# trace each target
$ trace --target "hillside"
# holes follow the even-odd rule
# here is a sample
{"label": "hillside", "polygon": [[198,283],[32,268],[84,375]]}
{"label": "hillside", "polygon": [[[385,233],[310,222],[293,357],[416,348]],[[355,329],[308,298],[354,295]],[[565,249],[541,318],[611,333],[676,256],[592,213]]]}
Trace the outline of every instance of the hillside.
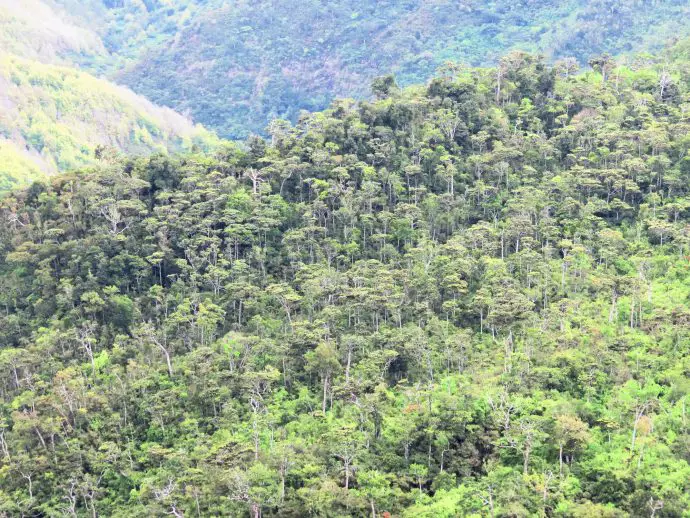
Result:
{"label": "hillside", "polygon": [[[93,12],[85,9],[87,3],[67,2],[62,6],[48,0],[0,0],[0,50],[13,55],[45,63],[68,64],[74,59],[92,59],[107,52],[95,30]],[[70,15],[69,11],[74,12],[74,16]]]}
{"label": "hillside", "polygon": [[395,1],[353,0],[349,2],[296,1],[160,0],[133,1],[105,0],[0,0],[0,46],[13,54],[47,63],[77,66],[90,73],[127,86],[156,103],[168,106],[219,132],[223,137],[244,138],[253,133],[263,133],[273,117],[297,121],[300,111],[325,109],[334,97],[368,98],[368,85],[375,76],[394,72],[400,85],[426,82],[446,60],[474,65],[492,65],[511,48],[543,53],[550,61],[573,56],[584,66],[591,58],[604,52],[619,56],[645,51],[655,54],[668,43],[690,35],[687,19],[690,9],[684,0],[553,1],[537,0],[479,2],[475,0]]}
{"label": "hillside", "polygon": [[159,152],[190,150],[194,145],[206,149],[215,141],[213,135],[170,109],[158,107],[127,89],[70,68],[49,65],[0,54],[0,152],[4,158],[0,162],[0,191],[43,175],[78,168],[95,161],[95,149],[100,146],[135,155]]}
{"label": "hillside", "polygon": [[[323,2],[319,0],[252,1],[202,0],[165,1],[151,0],[144,2],[99,2],[112,7],[95,17],[101,22],[97,31],[109,53],[105,58],[81,57],[80,64],[103,72],[152,100],[187,114],[226,137],[243,138],[252,133],[263,133],[269,121],[276,117],[296,121],[301,110],[324,109],[334,97],[367,98],[369,82],[376,76],[393,72],[401,85],[426,82],[447,59],[477,66],[494,64],[507,50],[518,49],[544,53],[551,60],[573,56],[584,66],[589,59],[604,52],[617,56],[641,51],[658,52],[669,40],[690,35],[687,19],[690,9],[684,0],[606,0],[526,0],[518,1],[436,0]],[[95,10],[99,1],[93,0],[85,3]]]}
{"label": "hillside", "polygon": [[157,106],[128,89],[74,68],[74,60],[103,56],[106,50],[97,34],[69,17],[59,6],[37,0],[0,1],[0,192],[40,177],[96,163],[95,150],[101,147],[132,155],[160,152],[192,150],[193,145],[205,150],[216,144],[216,136],[169,109]]}
{"label": "hillside", "polygon": [[243,146],[227,145],[213,154],[124,159],[17,191],[0,202],[0,510],[8,516],[277,516],[528,517],[682,517],[690,512],[690,430],[687,415],[690,367],[690,158],[689,90],[685,67],[621,66],[603,59],[592,71],[577,75],[563,63],[554,68],[532,55],[513,53],[501,59],[497,69],[450,67],[426,85],[400,90],[390,78],[375,82],[376,102],[337,101],[326,111],[305,115],[296,126],[274,121],[267,141],[253,137]]}

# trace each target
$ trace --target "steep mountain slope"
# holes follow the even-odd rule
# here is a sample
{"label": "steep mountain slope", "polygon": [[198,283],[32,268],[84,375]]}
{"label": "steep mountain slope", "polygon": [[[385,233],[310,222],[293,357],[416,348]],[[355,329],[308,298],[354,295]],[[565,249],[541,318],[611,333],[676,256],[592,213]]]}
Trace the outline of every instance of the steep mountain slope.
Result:
{"label": "steep mountain slope", "polygon": [[[30,180],[40,172],[49,174],[76,168],[94,162],[94,150],[100,146],[110,147],[126,154],[143,154],[155,151],[175,151],[190,150],[193,145],[206,149],[215,138],[203,128],[195,126],[187,119],[167,108],[158,107],[127,89],[70,68],[47,65],[0,54],[0,146],[5,154],[15,155],[15,160],[3,160],[0,164],[0,189],[5,189],[13,183]],[[22,172],[27,162],[32,164],[28,171]]]}
{"label": "steep mountain slope", "polygon": [[251,132],[262,132],[273,117],[296,120],[301,109],[324,109],[334,96],[369,96],[368,85],[376,75],[394,72],[401,84],[424,82],[446,59],[477,65],[494,63],[506,50],[517,48],[545,53],[550,58],[573,56],[583,63],[603,50],[615,55],[636,50],[656,51],[671,38],[690,34],[686,21],[690,8],[684,0],[624,0],[608,1],[498,0],[487,2],[474,0],[394,1],[350,0],[346,2],[326,2],[319,0],[257,0],[186,0],[175,2],[152,0],[145,2],[106,2],[112,6],[104,17],[103,40],[109,51],[119,58],[113,76],[154,101],[193,115],[195,119],[230,137],[245,137]]}
{"label": "steep mountain slope", "polygon": [[11,21],[0,26],[0,43],[31,59],[76,64],[89,71],[126,85],[154,102],[174,108],[228,137],[242,138],[252,133],[262,133],[274,117],[296,121],[301,110],[324,109],[335,96],[369,97],[368,83],[377,75],[394,72],[401,85],[426,81],[447,59],[479,66],[494,63],[505,51],[516,48],[544,53],[551,59],[573,56],[583,63],[603,50],[615,55],[642,50],[657,51],[672,38],[690,35],[686,22],[690,9],[684,0],[553,1],[537,0],[479,2],[475,0],[393,1],[351,0],[344,2],[281,0],[182,0],[173,2],[161,0],[132,1],[110,0],[0,0],[0,15]]}
{"label": "steep mountain slope", "polygon": [[268,142],[253,138],[242,148],[230,145],[215,154],[116,160],[86,172],[61,176],[0,199],[0,512],[10,516],[177,516],[302,517],[394,516],[424,518],[465,516],[590,518],[681,517],[690,513],[690,309],[690,89],[685,66],[621,67],[605,62],[581,76],[526,54],[512,54],[500,60],[500,69],[451,68],[428,84],[401,91],[389,80],[377,83],[377,102],[338,101],[328,111],[306,115],[297,126],[274,122]]}
{"label": "steep mountain slope", "polygon": [[[93,12],[85,9],[75,2],[61,6],[49,0],[0,0],[0,51],[18,56],[46,63],[67,64],[73,59],[87,59],[92,60],[106,52],[98,34],[94,29],[97,25]],[[71,15],[70,10],[76,15]]]}
{"label": "steep mountain slope", "polygon": [[95,60],[108,54],[97,33],[81,25],[83,19],[74,20],[59,6],[36,0],[18,2],[3,0],[0,4],[0,158],[0,191],[23,184],[43,175],[80,167],[95,161],[94,153],[97,147],[109,147],[128,154],[190,150],[193,144],[206,149],[217,140],[212,134],[168,108],[161,108],[129,90],[70,67],[72,63],[81,59]]}
{"label": "steep mountain slope", "polygon": [[187,119],[167,108],[158,107],[127,89],[70,68],[46,65],[0,53],[0,146],[4,158],[0,163],[0,190],[35,179],[39,175],[69,170],[94,162],[96,148],[102,145],[128,154],[189,150],[195,145],[205,149],[214,142],[214,137],[203,128],[195,126]]}

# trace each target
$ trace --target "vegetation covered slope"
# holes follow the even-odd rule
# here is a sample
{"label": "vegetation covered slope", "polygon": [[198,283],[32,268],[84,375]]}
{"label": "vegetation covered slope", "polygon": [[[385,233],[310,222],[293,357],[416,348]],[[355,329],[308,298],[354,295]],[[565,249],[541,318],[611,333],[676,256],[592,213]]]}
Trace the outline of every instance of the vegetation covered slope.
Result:
{"label": "vegetation covered slope", "polygon": [[524,0],[520,1],[436,0],[326,2],[319,0],[250,1],[202,0],[127,2],[91,0],[92,10],[103,4],[111,7],[101,12],[103,42],[111,54],[105,59],[95,61],[87,55],[81,62],[87,66],[110,70],[113,77],[153,100],[191,115],[224,136],[236,138],[263,131],[273,117],[296,120],[301,109],[324,109],[334,96],[368,96],[367,85],[374,76],[393,71],[401,84],[425,82],[446,59],[477,65],[495,63],[508,49],[539,51],[551,58],[576,57],[582,64],[603,51],[616,55],[636,50],[658,50],[671,38],[690,35],[686,20],[690,12],[685,0],[597,0]]}
{"label": "vegetation covered slope", "polygon": [[[74,1],[59,5],[49,0],[0,0],[0,49],[6,53],[46,63],[67,63],[72,59],[92,59],[106,52],[100,38],[95,30],[98,26],[92,12],[86,10]],[[68,9],[74,12],[74,16],[70,16]]]}
{"label": "vegetation covered slope", "polygon": [[686,20],[690,12],[685,0],[596,0],[534,0],[485,2],[476,0],[394,1],[353,0],[348,2],[299,1],[157,0],[0,0],[0,45],[14,54],[49,63],[76,64],[95,75],[126,85],[155,102],[166,105],[219,132],[224,137],[243,138],[252,133],[262,133],[274,117],[296,121],[301,110],[323,110],[335,96],[366,98],[371,78],[393,71],[401,84],[425,82],[448,59],[479,66],[494,63],[508,50],[518,49],[544,53],[548,58],[575,57],[582,64],[604,51],[617,55],[643,50],[658,51],[671,39],[690,35]]}
{"label": "vegetation covered slope", "polygon": [[189,150],[195,145],[206,148],[213,143],[214,137],[208,132],[170,109],[156,106],[131,91],[70,68],[49,65],[0,54],[0,149],[4,159],[0,163],[0,191],[36,178],[38,175],[77,168],[95,162],[95,152],[98,147],[106,147],[130,154],[142,154],[154,151],[174,151]]}
{"label": "vegetation covered slope", "polygon": [[252,138],[244,149],[229,147],[213,155],[107,161],[99,168],[37,184],[0,202],[0,508],[7,516],[383,516],[636,516],[681,517],[690,512],[690,433],[687,413],[690,334],[690,224],[690,99],[687,78],[667,69],[632,69],[601,62],[599,71],[577,76],[525,54],[510,54],[496,70],[450,68],[427,86],[399,91],[390,79],[376,81],[377,103],[340,101],[327,111],[305,116],[296,127],[278,121],[270,127],[270,142]]}
{"label": "vegetation covered slope", "polygon": [[70,64],[75,60],[99,56],[106,52],[99,36],[91,30],[72,22],[67,13],[49,3],[36,0],[0,2],[0,193],[13,186],[25,184],[40,176],[78,167],[94,162],[96,147],[109,147],[129,155],[164,150],[178,151],[189,150],[195,144],[207,148],[214,143],[216,137],[168,108],[161,108],[129,90],[72,68]]}

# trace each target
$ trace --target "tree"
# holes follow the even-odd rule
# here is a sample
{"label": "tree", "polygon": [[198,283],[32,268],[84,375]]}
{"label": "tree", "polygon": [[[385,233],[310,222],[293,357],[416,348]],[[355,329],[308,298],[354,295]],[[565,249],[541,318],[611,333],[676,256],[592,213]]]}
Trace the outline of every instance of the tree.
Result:
{"label": "tree", "polygon": [[612,57],[607,53],[602,54],[602,55],[594,57],[589,60],[589,64],[592,69],[598,72],[602,75],[603,81],[606,82],[609,74],[611,70],[615,67],[615,63]]}
{"label": "tree", "polygon": [[422,465],[414,463],[410,465],[409,470],[411,475],[415,480],[417,484],[419,490],[419,494],[422,495],[422,484],[425,482],[428,475],[428,470],[427,466]]}
{"label": "tree", "polygon": [[307,369],[318,374],[321,378],[322,382],[322,412],[326,412],[328,396],[332,388],[332,381],[334,373],[340,368],[337,352],[333,344],[326,341],[319,343],[315,349],[306,353],[305,357]]}
{"label": "tree", "polygon": [[559,468],[561,476],[563,475],[563,464],[564,452],[569,453],[569,463],[572,463],[575,453],[590,440],[590,436],[587,424],[582,421],[576,416],[564,414],[556,417],[554,428],[555,437],[558,442],[559,452]]}
{"label": "tree", "polygon": [[395,79],[393,75],[386,75],[384,76],[380,76],[374,79],[371,84],[371,91],[378,99],[382,99],[387,97],[391,95],[394,91],[398,89]]}

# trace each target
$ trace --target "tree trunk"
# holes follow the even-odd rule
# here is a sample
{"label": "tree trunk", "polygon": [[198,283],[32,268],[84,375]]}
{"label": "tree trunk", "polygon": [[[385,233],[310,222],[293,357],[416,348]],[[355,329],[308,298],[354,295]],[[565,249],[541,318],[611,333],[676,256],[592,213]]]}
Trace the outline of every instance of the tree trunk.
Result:
{"label": "tree trunk", "polygon": [[173,375],[173,370],[171,362],[171,358],[169,353],[167,349],[163,347],[161,347],[164,353],[166,360],[167,367],[169,375],[171,378]]}
{"label": "tree trunk", "polygon": [[611,323],[613,322],[615,313],[616,313],[617,301],[617,294],[615,290],[614,290],[612,294],[611,306],[610,309],[608,322]]}
{"label": "tree trunk", "polygon": [[528,472],[529,461],[531,452],[531,445],[527,445],[523,453],[523,473],[526,475]]}
{"label": "tree trunk", "polygon": [[324,376],[323,389],[322,410],[323,413],[325,414],[326,411],[327,399],[329,380],[329,376]]}
{"label": "tree trunk", "polygon": [[346,367],[345,371],[346,385],[349,385],[350,372],[351,366],[352,351],[352,347],[348,346],[347,360]]}
{"label": "tree trunk", "polygon": [[631,300],[630,317],[630,329],[634,328],[634,324],[635,304],[635,300],[634,296],[631,296]]}

